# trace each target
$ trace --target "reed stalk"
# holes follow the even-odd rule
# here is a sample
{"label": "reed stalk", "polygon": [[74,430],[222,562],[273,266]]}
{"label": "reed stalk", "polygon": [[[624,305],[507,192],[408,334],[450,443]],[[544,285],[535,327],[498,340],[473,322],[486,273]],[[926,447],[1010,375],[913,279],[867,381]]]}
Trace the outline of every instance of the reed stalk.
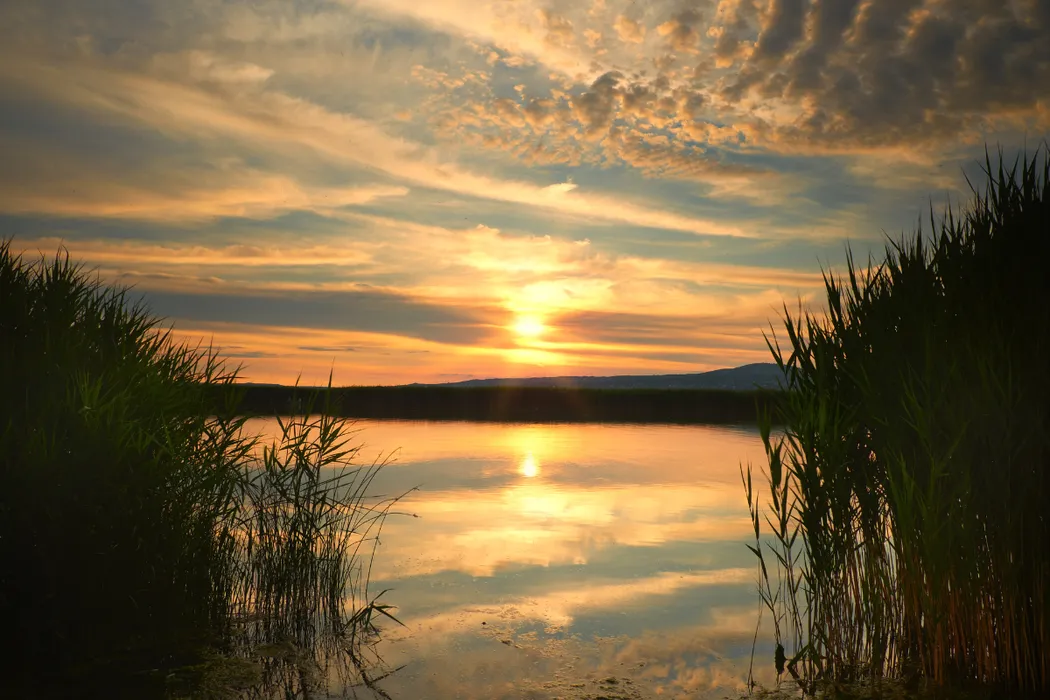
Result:
{"label": "reed stalk", "polygon": [[849,249],[844,276],[825,273],[826,313],[784,312],[785,346],[773,332],[766,338],[773,357],[790,380],[774,411],[785,431],[772,436],[767,412],[762,434],[767,454],[769,493],[764,500],[754,487],[751,466],[742,474],[756,534],[752,550],[760,559],[760,595],[774,616],[778,672],[789,671],[808,692],[823,682],[923,679],[937,686],[976,686],[1035,696],[1050,689],[1050,545],[1050,521],[1045,513],[1050,491],[1050,311],[1050,277],[1043,268],[1050,257],[1050,147],[1006,167],[1001,151],[996,166],[986,153],[987,185],[958,217],[950,207],[938,222],[931,211],[929,232],[889,242],[883,262],[860,268]]}
{"label": "reed stalk", "polygon": [[63,679],[80,690],[96,680],[115,692],[139,672],[193,664],[206,649],[235,655],[244,644],[292,644],[304,650],[323,638],[353,654],[390,608],[368,594],[367,577],[378,531],[394,499],[372,498],[367,489],[381,464],[355,465],[349,424],[325,412],[282,420],[280,438],[266,446],[245,431],[236,374],[211,347],[181,345],[126,289],[109,287],[61,254],[29,263],[11,252],[11,241],[0,241],[0,516],[0,618],[17,639],[0,658],[0,683],[42,692],[44,679]]}

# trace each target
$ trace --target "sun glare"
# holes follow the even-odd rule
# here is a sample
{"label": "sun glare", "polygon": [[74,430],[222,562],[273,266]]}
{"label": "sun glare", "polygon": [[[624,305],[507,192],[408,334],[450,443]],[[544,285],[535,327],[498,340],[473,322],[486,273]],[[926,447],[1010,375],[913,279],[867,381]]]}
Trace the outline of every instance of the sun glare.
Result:
{"label": "sun glare", "polygon": [[537,337],[545,332],[547,328],[537,316],[526,315],[518,317],[512,327],[512,330],[518,335],[523,337],[532,338]]}

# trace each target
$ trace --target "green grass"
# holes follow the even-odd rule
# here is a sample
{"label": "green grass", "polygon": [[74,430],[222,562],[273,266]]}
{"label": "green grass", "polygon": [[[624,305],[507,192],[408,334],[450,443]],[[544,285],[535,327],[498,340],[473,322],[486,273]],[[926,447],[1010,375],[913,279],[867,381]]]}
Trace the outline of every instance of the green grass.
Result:
{"label": "green grass", "polygon": [[207,649],[232,654],[256,644],[281,643],[312,650],[322,640],[354,654],[389,608],[368,596],[367,578],[378,530],[394,499],[371,498],[367,489],[380,464],[354,466],[347,422],[326,412],[284,420],[280,437],[268,446],[244,432],[235,372],[208,348],[182,345],[122,289],[106,287],[64,256],[27,262],[0,243],[0,454],[0,618],[18,640],[2,657],[1,683],[40,688],[41,678],[119,686],[147,670],[198,663]]}
{"label": "green grass", "polygon": [[826,276],[827,312],[785,314],[786,346],[770,338],[771,354],[789,374],[790,388],[774,409],[785,430],[774,437],[767,424],[763,431],[768,461],[767,488],[760,495],[749,466],[744,478],[755,530],[754,551],[761,559],[760,592],[777,636],[777,671],[796,677],[808,691],[827,681],[858,682],[888,677],[943,687],[992,689],[1009,697],[1050,690],[1050,517],[1046,514],[1050,490],[1050,273],[1050,148],[1008,167],[985,162],[988,183],[960,216],[950,211],[927,232],[889,244],[884,261],[860,269],[851,256],[844,277]]}

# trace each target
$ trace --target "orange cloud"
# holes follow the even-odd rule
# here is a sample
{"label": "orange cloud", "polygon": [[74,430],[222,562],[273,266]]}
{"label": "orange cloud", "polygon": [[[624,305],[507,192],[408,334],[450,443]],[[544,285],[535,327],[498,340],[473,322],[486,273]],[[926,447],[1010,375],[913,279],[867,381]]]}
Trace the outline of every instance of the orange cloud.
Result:
{"label": "orange cloud", "polygon": [[640,43],[644,40],[646,28],[639,22],[624,15],[618,15],[613,25],[621,41],[632,43]]}

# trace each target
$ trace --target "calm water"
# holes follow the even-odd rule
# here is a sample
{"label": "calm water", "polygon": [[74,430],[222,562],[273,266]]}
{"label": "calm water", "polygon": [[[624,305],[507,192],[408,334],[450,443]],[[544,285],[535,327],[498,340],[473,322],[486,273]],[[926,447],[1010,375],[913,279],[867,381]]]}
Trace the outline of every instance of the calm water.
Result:
{"label": "calm water", "polygon": [[[400,506],[419,518],[392,516],[385,525],[372,576],[373,593],[385,589],[406,629],[387,624],[379,651],[390,666],[408,665],[380,684],[394,699],[725,697],[743,689],[758,613],[753,556],[744,547],[752,534],[739,474],[740,462],[765,462],[758,429],[693,426],[561,425],[382,421],[359,421],[362,460],[390,454],[394,460],[374,481],[374,492],[395,493],[418,487]],[[759,659],[772,657],[760,636]]]}

